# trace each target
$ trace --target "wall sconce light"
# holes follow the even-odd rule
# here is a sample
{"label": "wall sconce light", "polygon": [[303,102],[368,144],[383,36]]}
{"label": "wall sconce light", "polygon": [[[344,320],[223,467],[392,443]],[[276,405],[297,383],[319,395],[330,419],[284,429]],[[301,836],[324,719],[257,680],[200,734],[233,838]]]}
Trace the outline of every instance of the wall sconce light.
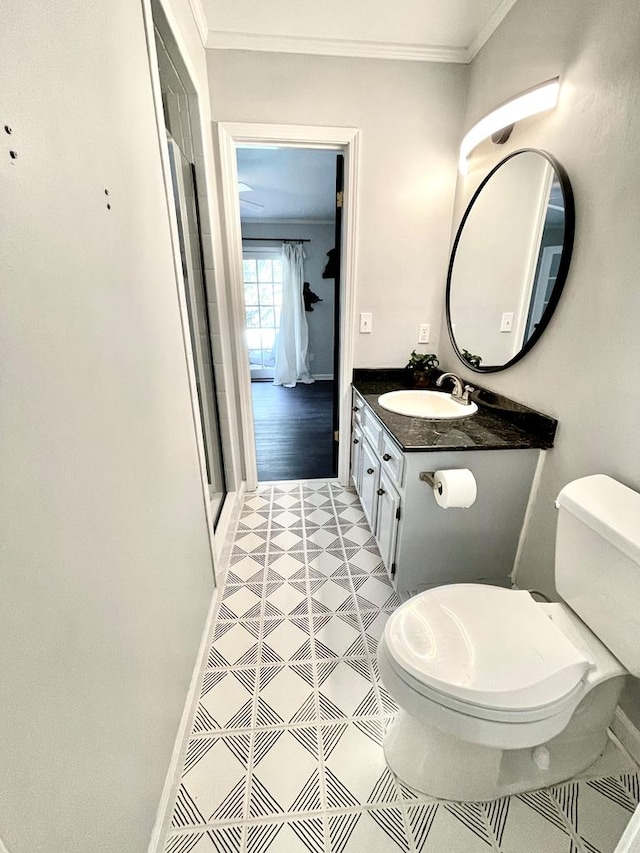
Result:
{"label": "wall sconce light", "polygon": [[459,168],[460,173],[467,174],[468,170],[468,156],[475,147],[486,138],[491,137],[495,143],[501,144],[507,141],[516,122],[555,107],[558,101],[560,87],[559,78],[557,77],[525,91],[498,107],[482,119],[470,129],[463,139],[460,147]]}

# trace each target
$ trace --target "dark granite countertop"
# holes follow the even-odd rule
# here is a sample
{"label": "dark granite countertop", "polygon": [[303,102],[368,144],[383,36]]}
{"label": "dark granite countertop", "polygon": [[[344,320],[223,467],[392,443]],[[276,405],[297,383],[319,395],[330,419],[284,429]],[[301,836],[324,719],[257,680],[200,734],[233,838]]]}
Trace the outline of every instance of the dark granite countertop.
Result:
{"label": "dark granite countertop", "polygon": [[383,409],[377,402],[378,396],[389,391],[412,388],[409,372],[401,369],[375,370],[356,369],[354,373],[353,386],[363,397],[373,412],[404,452],[447,451],[460,450],[547,449],[553,446],[557,420],[477,386],[471,397],[478,406],[478,413],[466,418],[449,420],[431,420],[400,415]]}

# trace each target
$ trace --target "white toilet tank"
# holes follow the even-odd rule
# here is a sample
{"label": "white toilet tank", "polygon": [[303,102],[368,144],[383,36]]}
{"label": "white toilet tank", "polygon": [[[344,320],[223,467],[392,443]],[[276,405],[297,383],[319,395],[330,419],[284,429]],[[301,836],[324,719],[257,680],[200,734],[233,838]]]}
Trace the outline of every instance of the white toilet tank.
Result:
{"label": "white toilet tank", "polygon": [[574,481],[565,486],[559,494],[556,503],[559,510],[556,541],[555,575],[558,592],[566,602],[632,674],[640,676],[640,494],[605,475],[592,475]]}

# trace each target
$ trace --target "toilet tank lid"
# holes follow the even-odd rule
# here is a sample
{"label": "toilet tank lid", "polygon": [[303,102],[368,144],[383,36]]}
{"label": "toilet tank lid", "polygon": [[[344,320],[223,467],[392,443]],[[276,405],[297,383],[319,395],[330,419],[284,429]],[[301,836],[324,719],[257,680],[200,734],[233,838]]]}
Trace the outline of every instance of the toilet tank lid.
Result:
{"label": "toilet tank lid", "polygon": [[556,501],[556,507],[565,509],[631,559],[640,565],[640,494],[603,473],[584,477],[568,483],[560,492]]}

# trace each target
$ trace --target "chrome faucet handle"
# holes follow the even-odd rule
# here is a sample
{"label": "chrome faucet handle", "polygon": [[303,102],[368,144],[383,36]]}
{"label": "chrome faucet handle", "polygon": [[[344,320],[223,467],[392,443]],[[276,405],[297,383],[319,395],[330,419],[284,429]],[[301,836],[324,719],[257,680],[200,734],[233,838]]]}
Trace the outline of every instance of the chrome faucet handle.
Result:
{"label": "chrome faucet handle", "polygon": [[441,387],[444,379],[452,379],[453,387],[451,398],[464,405],[470,405],[469,395],[475,390],[474,386],[463,384],[462,380],[459,377],[452,373],[445,373],[440,375],[436,381],[436,386]]}
{"label": "chrome faucet handle", "polygon": [[466,405],[471,405],[470,394],[476,390],[474,386],[466,384],[464,387],[463,393],[460,402]]}

